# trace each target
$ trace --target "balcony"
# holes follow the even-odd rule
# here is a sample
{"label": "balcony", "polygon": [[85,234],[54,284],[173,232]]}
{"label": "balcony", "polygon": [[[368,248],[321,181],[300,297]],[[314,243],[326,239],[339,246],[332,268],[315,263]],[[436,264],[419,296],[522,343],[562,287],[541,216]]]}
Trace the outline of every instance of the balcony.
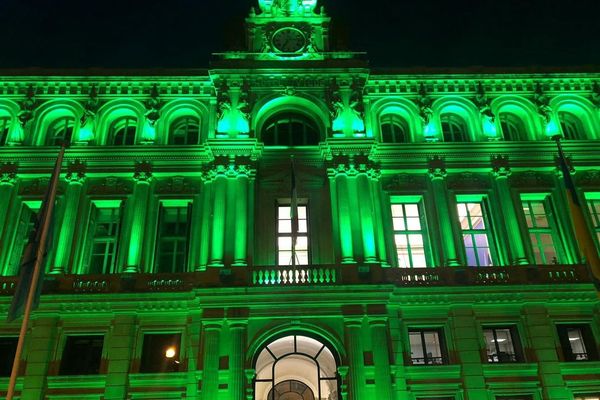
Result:
{"label": "balcony", "polygon": [[[182,292],[205,288],[226,287],[312,286],[357,285],[393,285],[399,287],[481,286],[537,284],[544,285],[586,283],[592,282],[584,265],[557,265],[547,266],[464,268],[451,267],[418,269],[387,268],[376,265],[350,265],[319,265],[288,267],[276,266],[254,267],[210,268],[204,271],[167,274],[142,273],[138,274],[82,275],[63,275],[47,276],[42,291],[49,294],[143,292]],[[13,295],[18,277],[14,276],[0,278],[0,295]]]}

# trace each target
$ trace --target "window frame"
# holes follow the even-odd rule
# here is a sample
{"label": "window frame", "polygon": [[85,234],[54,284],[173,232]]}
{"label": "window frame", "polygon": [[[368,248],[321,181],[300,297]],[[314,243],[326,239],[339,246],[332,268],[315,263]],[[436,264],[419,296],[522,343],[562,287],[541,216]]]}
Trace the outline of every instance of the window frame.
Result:
{"label": "window frame", "polygon": [[[168,145],[180,145],[184,146],[189,145],[195,145],[199,144],[200,140],[201,128],[201,122],[199,117],[191,115],[185,115],[175,119],[170,123],[169,128]],[[189,127],[194,127],[196,128],[195,132],[196,138],[191,140],[189,139],[190,133],[195,131]],[[180,130],[179,129],[183,124],[185,127],[183,136],[175,134]],[[184,138],[183,143],[176,143],[176,137],[181,136]]]}
{"label": "window frame", "polygon": [[[191,231],[193,207],[193,203],[192,199],[161,199],[159,203],[157,218],[153,268],[154,273],[180,273],[187,272],[189,268],[189,254],[191,238]],[[181,236],[170,236],[163,238],[161,231],[163,224],[163,210],[168,208],[180,210],[185,208],[185,242],[181,270],[177,270],[176,265],[171,263],[170,271],[166,271],[159,268],[161,247],[162,240],[164,239],[168,242],[175,245],[175,249],[177,249],[177,244],[183,241]],[[178,220],[177,225],[182,223]],[[172,256],[175,257],[175,252]],[[172,261],[176,259],[174,257]]]}
{"label": "window frame", "polygon": [[[112,264],[106,266],[106,257],[103,264],[102,272],[93,272],[99,274],[109,274],[118,272],[119,257],[122,243],[121,236],[123,227],[125,211],[125,203],[122,199],[108,200],[96,200],[92,199],[90,203],[90,208],[87,221],[88,225],[86,244],[83,257],[83,269],[82,273],[90,275],[93,262],[94,253],[94,248],[97,243],[112,243],[113,247]],[[92,215],[95,211],[98,212],[104,209],[117,210],[118,220],[119,221],[110,225],[116,225],[114,237],[110,238],[108,236],[96,238],[96,229],[98,225],[98,215]]]}
{"label": "window frame", "polygon": [[[444,333],[444,329],[441,327],[408,327],[407,343],[409,355],[408,360],[410,365],[415,366],[428,366],[447,365],[449,364],[446,340]],[[429,357],[428,354],[424,336],[427,333],[435,333],[440,346],[439,351],[440,357]],[[415,363],[415,360],[419,360],[420,358],[412,356],[413,351],[410,340],[411,333],[420,333],[421,349],[423,353],[423,363]],[[440,362],[428,362],[428,360],[433,360],[438,358]]]}
{"label": "window frame", "polygon": [[9,139],[12,121],[12,120],[11,116],[7,115],[0,115],[0,146],[3,146],[7,144]]}
{"label": "window frame", "polygon": [[[468,264],[468,256],[467,247],[465,241],[465,235],[470,235],[477,265],[471,265],[474,267],[491,267],[499,265],[499,256],[495,244],[496,235],[494,230],[493,219],[489,207],[489,198],[485,195],[469,195],[459,194],[455,197],[459,232],[462,238],[462,250],[466,266],[472,266]],[[459,204],[480,204],[481,216],[485,229],[476,229],[472,227],[471,212],[468,207],[465,207],[467,213],[467,217],[469,228],[463,230],[459,208]],[[491,261],[491,265],[481,265],[479,260],[478,249],[474,236],[478,234],[485,234],[488,246],[488,253]]]}
{"label": "window frame", "polygon": [[558,111],[558,118],[560,127],[562,134],[563,140],[583,140],[587,139],[587,137],[583,122],[577,115],[571,112],[565,111]]}
{"label": "window frame", "polygon": [[[522,193],[520,196],[521,206],[521,210],[528,238],[528,244],[535,265],[555,265],[563,263],[565,258],[559,223],[557,219],[552,197],[549,193]],[[555,249],[555,262],[548,262],[544,254],[541,238],[544,234],[549,235],[552,239],[552,245],[547,247]],[[544,211],[544,215],[547,221],[548,227],[543,227],[536,226],[537,224],[535,216],[540,215],[533,212],[532,203],[538,203],[542,204]],[[536,259],[536,246],[539,252],[541,263]],[[533,224],[531,227],[526,223],[528,215]],[[525,213],[525,202],[531,211],[529,214]],[[536,235],[536,241],[537,245],[532,241],[532,235]]]}
{"label": "window frame", "polygon": [[[132,372],[143,374],[162,373],[176,373],[185,371],[187,362],[185,348],[186,345],[185,340],[185,336],[182,330],[157,330],[149,327],[146,329],[141,329],[138,338],[137,355],[139,362],[135,371]],[[178,366],[176,371],[164,371],[160,372],[143,370],[145,335],[179,335],[178,356],[177,358],[179,362],[173,364],[177,364]]]}
{"label": "window frame", "polygon": [[[14,355],[16,354],[16,350],[18,342],[18,336],[4,335],[4,334],[0,336],[0,341],[7,340],[14,341],[14,350],[11,354],[7,354],[8,358],[6,360],[7,374],[5,375],[0,374],[0,379],[9,377],[12,369],[13,359],[14,361]],[[4,353],[0,354],[0,358],[4,356],[7,353],[3,352]]]}
{"label": "window frame", "polygon": [[[443,141],[449,143],[466,143],[471,141],[470,139],[469,128],[466,120],[459,114],[451,112],[447,112],[440,115],[440,124]],[[449,129],[445,129],[446,125]]]}
{"label": "window frame", "polygon": [[[317,146],[321,140],[322,136],[317,122],[312,118],[302,113],[293,111],[283,111],[275,114],[269,117],[262,126],[260,138],[265,146],[281,146],[290,147],[313,146]],[[292,123],[301,123],[303,129],[301,143],[294,143],[294,139]],[[280,132],[279,125],[286,125],[288,132]],[[283,143],[285,136],[283,135],[288,135],[287,142]],[[270,129],[274,130],[270,134]],[[311,139],[316,141],[312,143]]]}
{"label": "window frame", "polygon": [[[49,125],[47,126],[45,134],[46,134],[46,145],[51,146],[59,146],[66,140],[70,140],[73,136],[75,129],[76,122],[74,117],[70,115],[63,115],[51,121]],[[56,135],[55,132],[60,132],[62,135]],[[64,126],[58,126],[62,123],[64,123]]]}
{"label": "window frame", "polygon": [[[524,361],[524,355],[523,353],[517,326],[513,325],[487,325],[487,324],[481,327],[484,341],[485,341],[486,361],[489,364],[505,364],[519,363]],[[496,330],[508,330],[509,332],[512,343],[512,347],[513,354],[507,354],[513,356],[513,360],[500,360],[500,349],[497,340],[497,334]],[[494,344],[498,361],[491,361],[487,345],[487,341],[485,333],[486,329],[492,331],[495,342]]]}
{"label": "window frame", "polygon": [[[594,334],[592,323],[586,322],[561,322],[556,324],[556,332],[560,345],[563,361],[568,362],[584,362],[589,361],[594,362],[600,360],[595,333]],[[580,331],[580,335],[585,353],[574,353],[568,333],[568,329],[577,329]],[[579,354],[584,354],[584,358],[576,359]]]}
{"label": "window frame", "polygon": [[595,242],[597,251],[600,251],[600,192],[584,192],[584,198],[587,208],[590,225]]}
{"label": "window frame", "polygon": [[[428,232],[427,219],[425,213],[425,206],[423,196],[417,195],[392,195],[390,198],[390,208],[389,206],[391,235],[394,252],[394,259],[398,268],[429,268],[434,266],[432,261],[431,246]],[[421,235],[423,246],[425,265],[422,267],[416,267],[412,265],[412,256],[409,254],[410,266],[402,267],[398,253],[398,247],[396,240],[396,235],[406,235],[407,245],[410,248],[409,235],[417,235]],[[405,214],[405,209],[404,205],[416,205],[419,215],[420,231],[407,229],[403,230],[396,230],[394,226],[394,218],[403,218],[405,227],[408,227],[406,214],[400,217],[394,217],[393,205],[401,205]]]}
{"label": "window frame", "polygon": [[[113,146],[126,146],[135,145],[137,141],[139,122],[136,116],[125,115],[127,116],[122,116],[112,121],[109,127],[109,144]],[[116,136],[122,132],[124,132],[121,140]],[[133,128],[133,134],[129,131]],[[124,124],[123,127],[119,125]],[[131,144],[129,141],[131,138]]]}
{"label": "window frame", "polygon": [[[293,244],[293,232],[279,232],[280,221],[290,221],[291,225],[291,209],[290,212],[290,218],[279,218],[279,210],[283,207],[291,207],[291,200],[285,199],[278,199],[276,202],[275,211],[276,215],[275,216],[276,223],[275,232],[275,242],[276,248],[275,265],[282,267],[293,266],[290,264],[283,265],[279,263],[280,257],[280,252],[289,251],[284,249],[280,251],[280,244],[279,239],[288,237],[292,239],[292,246]],[[310,228],[310,218],[309,203],[307,199],[298,199],[297,202],[298,208],[303,207],[305,208],[305,219],[298,218],[299,222],[298,224],[300,227],[300,220],[306,220],[306,233],[302,232],[297,232],[296,238],[302,237],[306,237],[306,242],[307,246],[306,253],[307,264],[299,263],[294,264],[297,266],[307,266],[312,265],[312,260]],[[296,257],[297,256],[299,249],[296,248]],[[296,247],[298,247],[298,242],[296,242]]]}
{"label": "window frame", "polygon": [[518,115],[512,112],[499,112],[498,118],[504,141],[526,141],[528,138],[525,123],[522,118]]}
{"label": "window frame", "polygon": [[[60,361],[57,366],[58,367],[57,374],[61,376],[80,376],[99,375],[103,373],[104,365],[104,360],[106,352],[107,336],[106,332],[99,333],[97,332],[93,333],[83,332],[65,332],[63,335],[62,340],[60,356]],[[99,358],[98,363],[97,372],[75,374],[63,373],[64,365],[63,365],[65,358],[64,358],[67,348],[69,342],[69,338],[74,338],[77,337],[102,337],[102,346],[100,350]]]}
{"label": "window frame", "polygon": [[[381,136],[381,142],[390,144],[409,143],[410,141],[410,130],[407,121],[399,115],[392,113],[384,113],[379,118],[379,124]],[[389,140],[386,140],[386,135],[384,126],[390,126],[391,128]],[[397,140],[399,136],[401,140]]]}

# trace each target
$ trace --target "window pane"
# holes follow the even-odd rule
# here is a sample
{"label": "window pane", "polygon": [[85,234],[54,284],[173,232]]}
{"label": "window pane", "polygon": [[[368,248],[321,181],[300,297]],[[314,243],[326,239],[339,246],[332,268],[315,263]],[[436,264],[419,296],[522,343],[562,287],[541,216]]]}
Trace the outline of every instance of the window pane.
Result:
{"label": "window pane", "polygon": [[280,219],[278,228],[279,233],[291,233],[292,231],[292,225],[291,220],[281,220]]}
{"label": "window pane", "polygon": [[62,357],[60,368],[60,375],[81,375],[98,374],[100,366],[104,337],[101,335],[94,335],[92,336],[68,336],[66,342]]}
{"label": "window pane", "polygon": [[179,370],[180,348],[180,334],[144,334],[143,345],[140,366],[140,372],[148,373],[175,372]]}

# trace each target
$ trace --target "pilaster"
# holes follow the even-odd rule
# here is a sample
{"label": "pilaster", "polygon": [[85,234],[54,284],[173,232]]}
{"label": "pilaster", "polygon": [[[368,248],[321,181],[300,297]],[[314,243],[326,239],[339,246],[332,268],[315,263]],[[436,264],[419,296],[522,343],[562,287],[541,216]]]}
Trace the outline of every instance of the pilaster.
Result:
{"label": "pilaster", "polygon": [[205,321],[203,327],[203,367],[201,391],[201,400],[213,400],[218,398],[219,374],[219,359],[220,355],[219,348],[219,344],[222,326],[221,321]]}
{"label": "pilaster", "polygon": [[348,354],[348,359],[349,367],[348,371],[349,381],[349,393],[348,400],[362,400],[366,399],[365,386],[364,355],[364,351],[362,339],[362,318],[354,318],[345,319],[345,325],[346,347]]}
{"label": "pilaster", "polygon": [[442,262],[442,266],[459,266],[460,262],[458,257],[456,237],[453,230],[454,222],[451,216],[448,199],[448,194],[446,182],[446,178],[447,174],[444,161],[436,157],[430,160],[429,165],[429,178],[436,210],[439,235],[439,241],[443,255]]}
{"label": "pilaster", "polygon": [[75,234],[81,201],[82,188],[86,178],[86,165],[77,161],[69,164],[66,176],[67,186],[65,194],[64,212],[60,227],[54,262],[50,271],[51,274],[59,274],[69,272],[68,269],[73,251],[77,247],[74,245],[75,239],[74,234]]}
{"label": "pilaster", "polygon": [[230,395],[229,400],[244,400],[245,396],[245,376],[244,365],[246,344],[247,326],[247,321],[243,320],[233,320],[229,322],[230,342],[230,347],[229,384],[228,386]]}
{"label": "pilaster", "polygon": [[509,250],[509,262],[513,265],[525,265],[529,264],[524,246],[525,240],[521,231],[515,205],[511,193],[509,178],[512,172],[508,164],[508,158],[500,156],[492,158],[492,175],[494,179],[494,193],[500,206],[498,212],[502,217],[503,224],[499,225],[505,230],[503,237],[507,238],[507,246]]}
{"label": "pilaster", "polygon": [[143,245],[146,228],[146,223],[150,189],[151,182],[153,177],[151,164],[146,162],[136,163],[133,178],[135,182],[132,196],[128,202],[130,222],[128,226],[129,232],[127,236],[129,241],[126,262],[124,272],[131,273],[141,272],[142,268],[141,262]]}
{"label": "pilaster", "polygon": [[371,335],[371,340],[373,355],[373,359],[375,371],[375,383],[376,397],[383,399],[392,399],[392,377],[390,365],[389,349],[390,343],[388,339],[387,326],[387,321],[383,318],[369,319],[369,327]]}
{"label": "pilaster", "polygon": [[111,324],[110,335],[106,343],[107,349],[108,366],[104,399],[109,400],[123,400],[127,398],[128,384],[128,377],[135,341],[137,325],[137,319],[135,315],[127,315],[123,314],[115,316]]}
{"label": "pilaster", "polygon": [[[15,187],[17,183],[17,165],[12,163],[3,163],[0,167],[0,238],[4,239],[6,225],[8,221],[8,216],[10,214],[14,200]],[[0,268],[0,276],[2,272]]]}
{"label": "pilaster", "polygon": [[54,351],[55,337],[57,330],[58,317],[53,316],[39,317],[32,321],[30,330],[28,334],[27,350],[27,363],[23,380],[23,388],[21,396],[22,399],[41,399],[45,398],[45,392],[47,388],[47,378],[48,368]]}

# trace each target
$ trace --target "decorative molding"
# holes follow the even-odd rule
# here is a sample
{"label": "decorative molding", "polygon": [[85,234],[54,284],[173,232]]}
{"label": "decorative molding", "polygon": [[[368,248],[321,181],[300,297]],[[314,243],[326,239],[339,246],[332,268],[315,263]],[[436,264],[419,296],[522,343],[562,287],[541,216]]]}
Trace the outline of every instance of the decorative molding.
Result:
{"label": "decorative molding", "polygon": [[70,183],[74,183],[81,184],[85,181],[86,175],[86,164],[79,160],[74,161],[69,163],[67,169],[67,173],[65,179]]}
{"label": "decorative molding", "polygon": [[524,188],[541,188],[546,189],[554,187],[554,183],[553,179],[551,175],[535,171],[526,171],[517,173],[513,173],[511,177],[511,184],[514,186]]}
{"label": "decorative molding", "polygon": [[118,194],[123,195],[130,194],[132,191],[130,185],[126,184],[130,182],[129,180],[124,181],[116,177],[109,176],[105,178],[101,184],[91,186],[88,192],[92,195],[113,195]]}
{"label": "decorative molding", "polygon": [[152,164],[146,161],[136,162],[135,167],[133,178],[136,182],[150,182],[153,176],[152,169],[153,171]]}
{"label": "decorative molding", "polygon": [[432,180],[440,179],[444,179],[447,175],[446,166],[444,158],[436,155],[432,157],[428,160],[428,174]]}
{"label": "decorative molding", "polygon": [[384,179],[383,187],[386,191],[395,192],[406,190],[412,191],[417,190],[422,190],[425,188],[426,184],[424,177],[420,175],[405,173],[401,173],[392,176],[391,179]]}
{"label": "decorative molding", "polygon": [[17,175],[18,167],[16,163],[12,163],[2,163],[0,166],[0,184],[7,185],[14,185],[17,180]]}
{"label": "decorative molding", "polygon": [[508,155],[492,155],[491,158],[492,172],[495,178],[508,178],[512,173],[509,163],[509,159]]}
{"label": "decorative molding", "polygon": [[489,188],[489,180],[485,178],[485,176],[481,174],[475,173],[469,171],[465,171],[457,174],[450,174],[447,179],[448,183],[448,187],[452,189],[484,189]]}
{"label": "decorative molding", "polygon": [[190,183],[190,181],[183,176],[175,176],[165,180],[159,180],[156,187],[155,192],[159,194],[194,194],[198,192],[198,188]]}

